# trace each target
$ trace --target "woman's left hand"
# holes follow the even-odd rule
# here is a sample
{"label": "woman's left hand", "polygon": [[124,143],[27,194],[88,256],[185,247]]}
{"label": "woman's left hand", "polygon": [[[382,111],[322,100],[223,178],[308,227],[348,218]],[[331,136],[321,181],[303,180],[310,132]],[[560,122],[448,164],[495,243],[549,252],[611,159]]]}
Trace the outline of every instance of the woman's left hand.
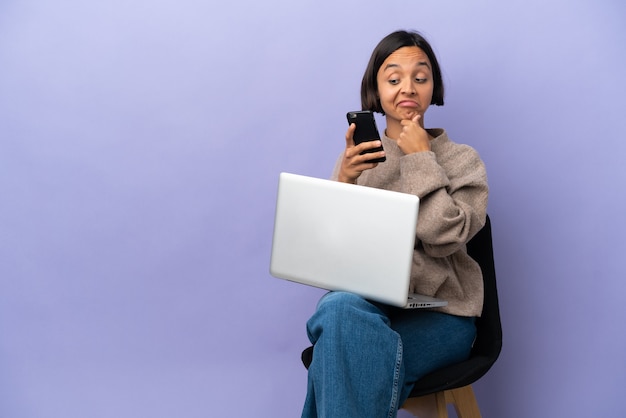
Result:
{"label": "woman's left hand", "polygon": [[418,114],[410,120],[401,120],[402,130],[398,138],[397,144],[404,153],[405,154],[409,154],[418,152],[431,151],[430,142],[430,137],[427,131],[421,126],[420,121],[421,115]]}

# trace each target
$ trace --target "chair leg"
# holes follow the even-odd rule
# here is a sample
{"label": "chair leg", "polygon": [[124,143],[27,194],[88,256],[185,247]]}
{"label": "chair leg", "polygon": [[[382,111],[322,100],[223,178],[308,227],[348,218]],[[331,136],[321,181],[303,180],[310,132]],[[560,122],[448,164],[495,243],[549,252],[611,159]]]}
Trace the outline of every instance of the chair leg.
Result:
{"label": "chair leg", "polygon": [[481,415],[471,384],[463,387],[447,391],[446,392],[446,402],[453,404],[458,417],[459,418],[481,418]]}
{"label": "chair leg", "polygon": [[403,408],[416,417],[423,418],[448,418],[445,395],[444,391],[416,398],[408,398],[402,407]]}
{"label": "chair leg", "polygon": [[420,397],[407,399],[402,408],[417,417],[422,418],[448,418],[447,409],[447,404],[453,404],[455,410],[458,418],[481,418],[481,414],[479,410],[471,384],[463,387],[436,393]]}

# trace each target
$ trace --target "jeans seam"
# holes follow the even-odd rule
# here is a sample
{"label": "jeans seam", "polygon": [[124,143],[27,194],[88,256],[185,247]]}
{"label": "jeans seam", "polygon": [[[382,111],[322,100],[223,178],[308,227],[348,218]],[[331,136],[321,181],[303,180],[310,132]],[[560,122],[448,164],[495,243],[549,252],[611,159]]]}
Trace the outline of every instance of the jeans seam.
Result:
{"label": "jeans seam", "polygon": [[393,418],[396,416],[398,405],[397,406],[399,390],[400,371],[401,369],[403,352],[402,339],[398,337],[398,342],[394,372],[394,377],[393,382],[391,402],[388,417]]}

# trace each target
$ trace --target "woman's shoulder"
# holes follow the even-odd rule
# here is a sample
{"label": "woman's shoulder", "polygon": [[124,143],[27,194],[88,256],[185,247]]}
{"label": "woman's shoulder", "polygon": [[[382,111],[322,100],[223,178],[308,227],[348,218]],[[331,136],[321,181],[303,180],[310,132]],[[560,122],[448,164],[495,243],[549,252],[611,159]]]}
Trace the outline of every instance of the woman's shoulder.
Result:
{"label": "woman's shoulder", "polygon": [[431,146],[436,147],[450,148],[458,150],[463,150],[471,152],[477,152],[471,145],[464,143],[456,142],[449,137],[447,131],[442,128],[436,128],[430,129],[430,128],[426,130],[433,138],[431,142]]}
{"label": "woman's shoulder", "polygon": [[460,163],[459,159],[466,163],[473,164],[481,162],[482,160],[477,150],[469,144],[456,142],[450,139],[447,133],[444,129],[429,129],[429,133],[432,132],[437,134],[431,142],[431,149],[437,156],[437,158],[442,164],[445,160],[449,162],[454,161]]}

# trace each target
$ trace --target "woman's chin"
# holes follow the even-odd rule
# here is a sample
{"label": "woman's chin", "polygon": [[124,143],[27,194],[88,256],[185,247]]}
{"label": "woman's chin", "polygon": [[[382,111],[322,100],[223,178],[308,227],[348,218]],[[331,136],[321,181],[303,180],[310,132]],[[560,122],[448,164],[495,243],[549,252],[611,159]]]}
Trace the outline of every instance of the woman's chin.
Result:
{"label": "woman's chin", "polygon": [[402,119],[405,120],[411,120],[415,118],[416,116],[420,114],[420,112],[416,109],[406,109],[401,112],[400,113]]}

